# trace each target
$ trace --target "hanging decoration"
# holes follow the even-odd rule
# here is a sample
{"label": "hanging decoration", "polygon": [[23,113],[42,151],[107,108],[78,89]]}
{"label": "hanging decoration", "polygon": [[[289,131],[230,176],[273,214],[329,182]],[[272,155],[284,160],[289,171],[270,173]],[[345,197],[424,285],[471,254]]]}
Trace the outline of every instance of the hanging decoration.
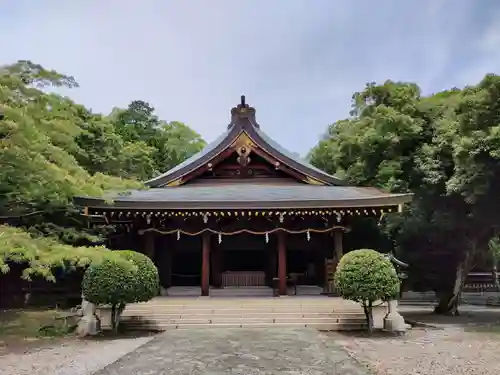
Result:
{"label": "hanging decoration", "polygon": [[311,237],[309,228],[306,233],[307,241],[310,241]]}
{"label": "hanging decoration", "polygon": [[221,244],[222,240],[222,235],[219,231],[218,236],[218,243]]}
{"label": "hanging decoration", "polygon": [[213,234],[229,236],[237,235],[245,233],[255,235],[269,235],[280,231],[285,233],[292,234],[307,234],[308,232],[321,234],[322,233],[328,233],[334,231],[342,231],[346,232],[350,231],[350,227],[340,226],[333,226],[333,227],[321,229],[312,228],[306,229],[294,230],[283,228],[274,228],[270,230],[264,231],[255,231],[247,229],[241,229],[236,231],[228,232],[222,232],[214,230],[210,228],[206,228],[196,232],[190,232],[178,229],[164,231],[159,229],[153,228],[142,229],[138,231],[138,234],[142,235],[147,232],[155,232],[161,234],[167,235],[177,233],[177,238],[180,239],[180,235],[181,233],[188,236],[197,236],[207,232]]}
{"label": "hanging decoration", "polygon": [[177,230],[177,240],[180,240],[180,236],[181,232],[180,230]]}
{"label": "hanging decoration", "polygon": [[236,216],[243,216],[247,217],[258,216],[277,217],[281,223],[285,216],[291,217],[296,216],[302,217],[305,216],[336,216],[339,223],[343,216],[377,216],[381,213],[401,212],[403,208],[402,204],[397,206],[392,206],[372,208],[356,208],[334,209],[308,209],[303,210],[299,209],[295,210],[247,210],[243,211],[229,210],[200,211],[190,210],[160,211],[153,212],[141,211],[113,211],[108,213],[95,211],[90,215],[88,208],[82,213],[87,216],[106,216],[120,218],[142,217],[146,219],[148,215],[155,218],[174,217],[201,217],[204,223],[208,222],[209,216],[231,217]]}
{"label": "hanging decoration", "polygon": [[269,243],[269,234],[267,231],[265,234],[265,242],[268,243]]}

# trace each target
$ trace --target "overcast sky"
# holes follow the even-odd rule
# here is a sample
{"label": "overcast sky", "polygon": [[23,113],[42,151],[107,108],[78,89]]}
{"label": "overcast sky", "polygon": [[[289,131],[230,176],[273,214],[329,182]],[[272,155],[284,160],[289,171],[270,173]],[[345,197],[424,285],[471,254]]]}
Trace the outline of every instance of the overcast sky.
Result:
{"label": "overcast sky", "polygon": [[426,93],[477,82],[487,72],[500,73],[500,0],[359,0],[240,0],[120,0],[0,0],[0,65],[26,59],[74,76],[82,87],[71,92],[71,97],[99,112],[107,112],[115,106],[125,107],[133,99],[149,100],[162,119],[184,121],[210,141],[226,128],[231,107],[238,103],[241,94],[246,94],[248,104],[256,107],[258,120],[263,130],[288,149],[304,154],[314,145],[330,123],[348,116],[352,93],[363,88],[367,81],[403,80],[417,82]]}

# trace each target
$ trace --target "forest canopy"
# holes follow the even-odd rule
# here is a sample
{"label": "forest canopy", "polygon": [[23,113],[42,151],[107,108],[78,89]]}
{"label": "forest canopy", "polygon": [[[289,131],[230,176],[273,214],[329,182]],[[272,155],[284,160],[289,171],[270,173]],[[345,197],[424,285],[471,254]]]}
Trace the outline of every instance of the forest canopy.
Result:
{"label": "forest canopy", "polygon": [[438,311],[455,313],[466,276],[476,264],[487,264],[492,259],[489,242],[500,234],[500,99],[500,75],[487,75],[479,84],[461,89],[453,89],[426,96],[422,95],[420,88],[414,83],[388,81],[382,84],[368,83],[364,90],[353,95],[351,117],[334,123],[328,127],[327,135],[310,153],[311,163],[327,172],[340,174],[353,184],[375,186],[394,192],[411,192],[415,194],[411,207],[402,215],[388,216],[382,223],[382,229],[402,259],[410,264],[410,280],[414,289],[435,290],[440,297]]}
{"label": "forest canopy", "polygon": [[102,253],[102,248],[81,246],[75,249],[72,245],[88,245],[94,243],[103,233],[87,230],[79,213],[72,205],[74,195],[101,196],[107,189],[120,190],[143,187],[141,182],[169,169],[203,148],[205,143],[201,136],[182,122],[174,121],[168,122],[158,118],[153,107],[145,101],[135,100],[126,108],[115,108],[108,114],[95,113],[84,106],[54,92],[57,87],[76,88],[78,84],[75,78],[43,67],[30,61],[19,61],[14,64],[0,67],[0,111],[3,117],[0,121],[0,266],[3,272],[8,271],[7,261],[26,261],[31,263],[24,276],[34,272],[50,279],[52,266],[85,263]]}

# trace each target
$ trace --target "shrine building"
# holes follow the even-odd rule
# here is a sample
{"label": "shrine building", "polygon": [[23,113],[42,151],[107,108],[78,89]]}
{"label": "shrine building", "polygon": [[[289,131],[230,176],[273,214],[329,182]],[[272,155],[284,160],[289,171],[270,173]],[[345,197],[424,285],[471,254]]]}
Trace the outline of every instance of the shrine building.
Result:
{"label": "shrine building", "polygon": [[328,292],[331,287],[328,277],[343,253],[343,235],[351,227],[353,218],[363,216],[381,217],[386,212],[401,212],[403,204],[411,201],[411,194],[391,194],[375,188],[351,186],[345,182],[318,169],[286,150],[264,133],[256,120],[255,109],[247,105],[243,96],[241,103],[231,110],[231,120],[226,131],[201,151],[170,170],[146,182],[147,189],[132,191],[103,198],[76,197],[75,202],[94,223],[105,223],[115,226],[115,231],[108,239],[107,246],[113,249],[130,249],[142,252],[151,257],[158,268],[162,287],[168,292],[169,288],[179,286],[199,287],[199,295],[208,296],[211,290],[221,288],[270,287],[275,283],[280,294],[286,294],[290,280],[299,285],[316,285]]}

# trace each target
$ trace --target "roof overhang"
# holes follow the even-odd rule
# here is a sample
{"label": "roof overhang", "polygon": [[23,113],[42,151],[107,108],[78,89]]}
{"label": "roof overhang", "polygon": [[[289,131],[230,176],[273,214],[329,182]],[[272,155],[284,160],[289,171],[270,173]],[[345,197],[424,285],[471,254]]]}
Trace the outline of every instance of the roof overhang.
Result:
{"label": "roof overhang", "polygon": [[133,192],[129,195],[117,196],[107,198],[74,197],[74,203],[79,206],[105,210],[208,210],[240,209],[244,210],[265,209],[315,209],[396,207],[412,201],[412,194],[388,194],[375,189],[367,188],[345,187],[315,186],[299,185],[291,187],[269,186],[236,186],[206,187],[190,187],[160,188]]}

